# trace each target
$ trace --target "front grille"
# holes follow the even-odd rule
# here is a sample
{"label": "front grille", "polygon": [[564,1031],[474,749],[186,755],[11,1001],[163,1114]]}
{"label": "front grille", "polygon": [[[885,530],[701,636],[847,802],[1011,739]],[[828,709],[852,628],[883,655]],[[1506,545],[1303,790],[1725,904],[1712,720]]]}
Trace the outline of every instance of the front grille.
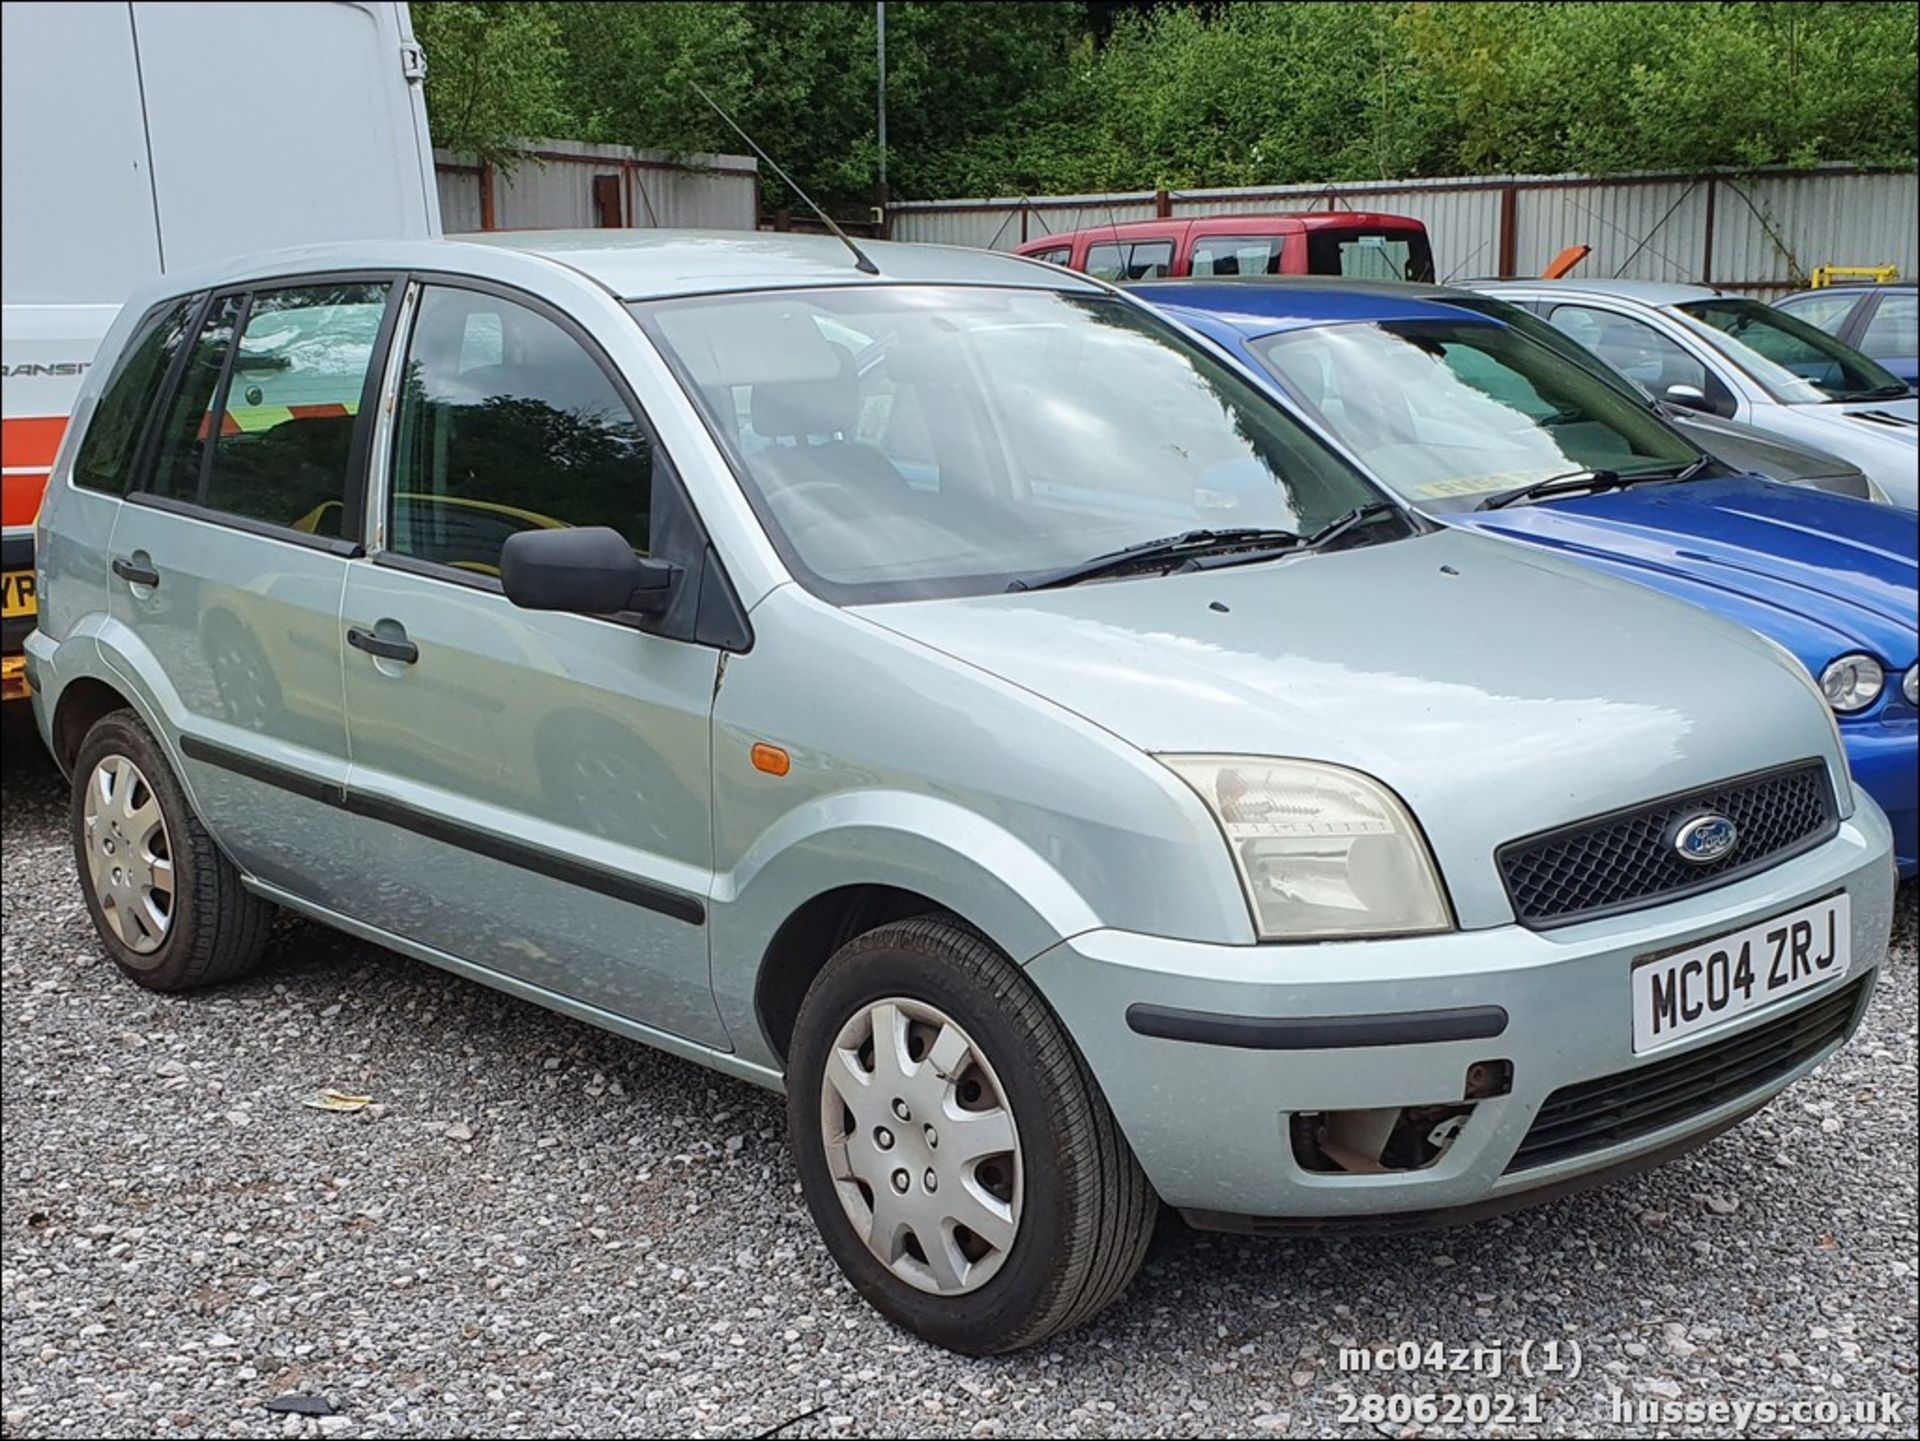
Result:
{"label": "front grille", "polygon": [[[1711,788],[1679,794],[1509,843],[1495,857],[1520,923],[1539,929],[1564,925],[1703,890],[1778,862],[1826,840],[1838,827],[1836,810],[1825,764],[1817,759],[1740,777]],[[1688,818],[1708,812],[1728,817],[1738,830],[1738,841],[1728,856],[1705,866],[1684,861],[1672,843],[1676,830]]]}
{"label": "front grille", "polygon": [[1868,979],[1863,976],[1805,1006],[1713,1045],[1602,1078],[1560,1088],[1547,1099],[1506,1170],[1510,1172],[1541,1166],[1642,1137],[1765,1087],[1848,1034]]}

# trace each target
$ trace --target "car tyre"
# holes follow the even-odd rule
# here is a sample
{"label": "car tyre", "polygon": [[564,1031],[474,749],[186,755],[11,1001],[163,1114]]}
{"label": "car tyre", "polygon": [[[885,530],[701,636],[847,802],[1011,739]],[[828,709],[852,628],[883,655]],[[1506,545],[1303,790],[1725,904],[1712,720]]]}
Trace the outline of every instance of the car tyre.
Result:
{"label": "car tyre", "polygon": [[971,1355],[1009,1352],[1081,1324],[1119,1298],[1139,1268],[1158,1216],[1158,1202],[1074,1042],[1018,967],[977,932],[950,917],[928,916],[882,926],[842,945],[813,982],[800,1007],[791,1048],[788,1095],[791,1144],[808,1206],[833,1258],[863,1297],[890,1320],[936,1345]]}
{"label": "car tyre", "polygon": [[128,978],[155,992],[188,990],[237,978],[258,965],[277,909],[252,893],[193,813],[162,751],[132,709],[121,709],[102,717],[87,733],[73,763],[70,820],[76,862],[87,907],[110,957]]}

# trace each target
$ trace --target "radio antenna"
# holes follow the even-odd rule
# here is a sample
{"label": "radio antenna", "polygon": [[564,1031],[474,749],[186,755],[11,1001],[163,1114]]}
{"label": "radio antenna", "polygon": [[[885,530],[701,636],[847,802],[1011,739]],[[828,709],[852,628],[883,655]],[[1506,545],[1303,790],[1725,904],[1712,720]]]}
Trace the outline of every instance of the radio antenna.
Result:
{"label": "radio antenna", "polygon": [[879,276],[880,270],[833,218],[805,192],[698,83],[689,80],[689,85],[740,138],[815,215],[826,227],[853,255],[857,269],[866,274]]}

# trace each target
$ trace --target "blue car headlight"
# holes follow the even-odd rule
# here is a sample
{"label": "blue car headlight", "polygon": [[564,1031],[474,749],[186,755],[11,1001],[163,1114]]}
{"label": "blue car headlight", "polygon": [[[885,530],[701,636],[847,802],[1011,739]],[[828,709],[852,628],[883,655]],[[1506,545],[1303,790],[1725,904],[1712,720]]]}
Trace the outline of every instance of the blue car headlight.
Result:
{"label": "blue car headlight", "polygon": [[1909,668],[1903,678],[1901,686],[1902,695],[1909,705],[1920,707],[1920,662]]}
{"label": "blue car headlight", "polygon": [[1826,666],[1819,678],[1820,689],[1834,712],[1843,715],[1856,713],[1869,707],[1878,699],[1884,687],[1885,678],[1883,668],[1873,657],[1860,653],[1853,653],[1836,658]]}

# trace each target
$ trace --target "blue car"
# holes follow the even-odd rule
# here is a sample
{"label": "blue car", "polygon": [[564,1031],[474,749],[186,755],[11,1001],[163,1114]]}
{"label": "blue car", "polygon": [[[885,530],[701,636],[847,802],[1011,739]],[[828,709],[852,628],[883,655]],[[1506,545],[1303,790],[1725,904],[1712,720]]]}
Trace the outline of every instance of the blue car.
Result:
{"label": "blue car", "polygon": [[1528,337],[1493,318],[1410,296],[1254,282],[1138,285],[1132,291],[1219,344],[1322,426],[1383,483],[1434,520],[1547,548],[1716,610],[1783,645],[1805,665],[1836,717],[1856,780],[1890,814],[1901,875],[1920,870],[1920,694],[1915,596],[1920,574],[1920,519],[1915,513],[1742,475],[1708,457],[1663,420]]}

